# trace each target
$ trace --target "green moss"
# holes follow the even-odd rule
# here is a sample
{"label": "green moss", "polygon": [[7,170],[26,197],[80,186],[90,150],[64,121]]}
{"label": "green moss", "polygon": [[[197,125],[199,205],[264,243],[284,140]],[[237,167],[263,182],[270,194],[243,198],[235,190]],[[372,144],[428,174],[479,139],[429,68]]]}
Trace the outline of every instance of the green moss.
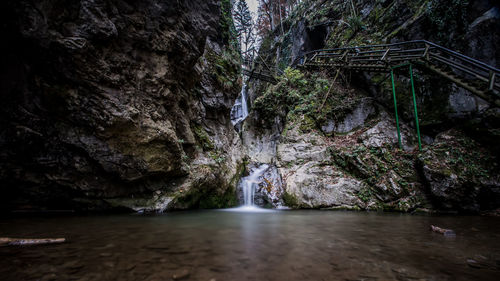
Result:
{"label": "green moss", "polygon": [[298,198],[293,194],[286,192],[284,192],[283,195],[283,201],[285,205],[291,208],[299,208],[300,206],[300,204]]}
{"label": "green moss", "polygon": [[340,120],[353,110],[363,96],[356,92],[334,88],[336,87],[331,88],[333,84],[331,78],[321,74],[307,74],[295,69],[287,68],[283,76],[279,77],[279,82],[275,85],[269,87],[263,91],[263,94],[256,99],[253,105],[253,109],[258,113],[259,117],[268,127],[273,124],[275,117],[279,117],[283,120],[299,121],[305,117],[305,122],[301,122],[303,131],[309,131],[312,129],[321,127],[327,120]]}
{"label": "green moss", "polygon": [[205,209],[222,208],[227,208],[234,207],[238,205],[238,200],[235,188],[233,187],[227,190],[226,192],[221,195],[213,193],[208,194],[201,197],[198,204],[199,208]]}
{"label": "green moss", "polygon": [[243,161],[237,165],[236,173],[235,174],[232,178],[229,184],[232,186],[237,187],[237,185],[241,178],[245,176],[246,169],[247,169],[248,162],[249,161],[245,160]]}
{"label": "green moss", "polygon": [[208,135],[202,126],[197,125],[195,126],[194,127],[194,134],[196,139],[198,143],[204,151],[210,151],[214,149],[215,148],[213,143]]}
{"label": "green moss", "polygon": [[240,56],[237,50],[233,48],[229,48],[223,49],[221,54],[216,53],[213,49],[207,48],[205,56],[208,62],[208,71],[216,81],[216,86],[220,89],[226,91],[230,91],[239,89],[240,85],[239,74],[241,69],[240,66]]}
{"label": "green moss", "polygon": [[228,185],[223,176],[220,167],[216,166],[208,166],[205,169],[205,175],[200,177],[187,192],[179,192],[175,195],[174,204],[177,208],[183,208],[192,209],[201,208],[205,209],[233,207],[237,205],[237,199],[236,188],[232,185]]}
{"label": "green moss", "polygon": [[305,116],[301,122],[299,128],[301,132],[306,133],[316,129],[316,122],[311,117],[307,116]]}
{"label": "green moss", "polygon": [[361,200],[366,203],[367,202],[373,197],[373,193],[371,189],[367,187],[363,187],[357,194],[357,197]]}

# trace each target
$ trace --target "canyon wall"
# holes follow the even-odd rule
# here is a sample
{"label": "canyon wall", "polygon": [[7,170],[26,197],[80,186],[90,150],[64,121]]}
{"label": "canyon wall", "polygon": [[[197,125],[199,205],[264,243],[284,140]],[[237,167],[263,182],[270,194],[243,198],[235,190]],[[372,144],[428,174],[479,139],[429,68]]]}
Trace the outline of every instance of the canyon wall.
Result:
{"label": "canyon wall", "polygon": [[138,211],[161,211],[169,209],[230,206],[236,204],[235,187],[242,163],[239,140],[229,120],[230,110],[241,88],[238,47],[232,38],[231,5],[229,1],[87,0],[74,1],[56,0],[37,1],[2,1],[1,6],[2,29],[0,84],[2,96],[0,119],[0,208],[7,210],[44,210],[48,209],[85,210],[131,209]]}
{"label": "canyon wall", "polygon": [[332,1],[314,0],[301,2],[283,23],[284,33],[277,29],[264,38],[259,55],[269,64],[285,70],[275,85],[255,80],[250,81],[249,95],[252,102],[250,115],[243,127],[243,142],[252,161],[273,163],[279,171],[281,182],[272,192],[280,192],[282,201],[274,203],[296,208],[367,209],[411,212],[418,211],[489,212],[500,207],[499,151],[497,147],[500,118],[500,110],[442,78],[419,69],[414,72],[420,124],[424,146],[422,151],[418,150],[408,72],[397,72],[396,84],[403,149],[398,149],[391,85],[387,75],[344,70],[337,77],[335,69],[311,70],[302,68],[286,69],[297,57],[312,49],[391,43],[412,40],[429,40],[495,66],[498,62],[499,36],[494,32],[500,25],[498,4],[491,1],[388,1],[362,0],[352,1]]}

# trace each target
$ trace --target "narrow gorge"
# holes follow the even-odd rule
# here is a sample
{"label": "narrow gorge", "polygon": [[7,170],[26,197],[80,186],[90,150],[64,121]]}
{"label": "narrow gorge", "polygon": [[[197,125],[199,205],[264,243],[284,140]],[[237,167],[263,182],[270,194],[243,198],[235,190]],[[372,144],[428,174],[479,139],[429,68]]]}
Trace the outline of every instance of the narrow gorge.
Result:
{"label": "narrow gorge", "polygon": [[[408,75],[402,70],[395,73],[401,125],[402,150],[398,150],[390,81],[385,73],[329,68],[306,69],[296,62],[309,51],[427,39],[493,66],[497,64],[498,35],[480,31],[498,28],[498,7],[483,0],[480,4],[457,2],[456,7],[425,1],[420,3],[361,1],[355,7],[357,26],[344,20],[354,20],[347,2],[309,1],[299,4],[278,29],[263,38],[253,66],[243,71],[273,71],[273,83],[241,73],[238,45],[233,37],[230,2],[152,2],[142,3],[87,1],[67,6],[57,1],[43,1],[35,5],[28,2],[5,3],[3,31],[9,44],[4,44],[2,132],[2,208],[6,210],[127,210],[157,212],[176,209],[229,207],[238,205],[239,180],[253,165],[270,164],[258,189],[261,205],[269,207],[365,209],[372,210],[489,212],[500,206],[498,154],[498,107],[442,77],[419,68],[415,69],[415,83],[423,150],[416,151],[416,135]],[[440,18],[455,28],[447,35],[436,18],[449,10],[467,20],[454,27],[455,18]]]}
{"label": "narrow gorge", "polygon": [[0,3],[2,41],[1,45],[0,88],[3,97],[0,110],[0,276],[2,280],[472,280],[496,280],[500,275],[500,147],[500,6],[495,0],[138,0],[7,0]]}

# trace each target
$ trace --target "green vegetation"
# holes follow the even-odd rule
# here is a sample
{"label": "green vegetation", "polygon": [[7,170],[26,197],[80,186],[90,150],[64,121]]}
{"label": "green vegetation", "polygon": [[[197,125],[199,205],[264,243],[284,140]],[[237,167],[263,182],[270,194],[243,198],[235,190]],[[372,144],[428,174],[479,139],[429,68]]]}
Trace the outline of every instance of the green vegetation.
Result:
{"label": "green vegetation", "polygon": [[328,77],[321,74],[305,74],[297,69],[287,68],[277,84],[267,88],[263,95],[259,96],[254,103],[253,108],[259,115],[260,119],[265,121],[269,127],[277,116],[292,122],[301,119],[301,130],[305,132],[315,128],[319,128],[322,124],[328,120],[341,120],[346,114],[350,113],[362,97],[353,91],[334,86],[333,81]]}
{"label": "green vegetation", "polygon": [[219,53],[209,48],[206,49],[206,53],[204,57],[208,62],[209,72],[216,80],[219,88],[225,91],[236,91],[241,85],[241,81],[239,80],[240,66],[240,51],[233,20],[231,13],[232,9],[231,2],[230,0],[223,0],[221,6],[221,15],[219,19],[219,23],[221,38],[226,47]]}
{"label": "green vegetation", "polygon": [[350,32],[348,36],[347,34],[347,37],[351,37],[355,35],[357,32],[362,30],[365,29],[362,19],[360,15],[352,15],[347,18],[347,22],[349,26]]}
{"label": "green vegetation", "polygon": [[[409,199],[407,198],[414,198],[419,185],[419,180],[415,166],[415,155],[389,146],[368,148],[363,145],[355,145],[357,146],[333,147],[328,148],[334,159],[333,164],[348,175],[357,179],[365,183],[365,185],[356,195],[363,203],[376,202],[376,206],[370,208],[385,210],[408,211],[418,207],[425,203],[425,198]],[[405,203],[400,203],[403,199]]]}
{"label": "green vegetation", "polygon": [[226,159],[222,151],[218,150],[214,151],[209,152],[209,156],[216,162],[216,164],[220,165],[225,162]]}
{"label": "green vegetation", "polygon": [[286,206],[290,207],[291,208],[299,208],[300,206],[299,201],[295,195],[287,192],[286,191],[283,195],[283,200]]}
{"label": "green vegetation", "polygon": [[239,78],[240,69],[239,60],[239,54],[236,50],[232,48],[228,49],[224,49],[220,55],[214,51],[207,48],[205,56],[209,63],[209,71],[214,77],[218,83],[219,88],[226,91],[234,90],[235,91],[241,86]]}
{"label": "green vegetation", "polygon": [[[429,29],[437,31],[435,32],[436,40],[446,45],[464,45],[465,38],[463,36],[466,34],[468,22],[467,14],[467,8],[469,4],[469,0],[453,0],[447,1],[433,0],[428,2],[426,22],[425,23]],[[450,30],[453,29],[457,34],[461,34],[461,37],[456,36],[450,37]]]}
{"label": "green vegetation", "polygon": [[231,11],[232,11],[232,6],[230,0],[222,0],[221,7],[221,15],[219,24],[222,31],[221,36],[224,43],[230,43],[230,46],[235,50],[239,50],[239,46],[236,37],[236,31],[235,29]]}
{"label": "green vegetation", "polygon": [[371,189],[367,187],[363,187],[357,194],[357,195],[359,199],[366,203],[367,202],[372,198],[373,198],[373,193]]}
{"label": "green vegetation", "polygon": [[447,176],[456,175],[463,180],[478,181],[481,179],[487,179],[492,176],[497,174],[499,169],[496,156],[489,153],[487,149],[482,147],[472,139],[457,131],[451,131],[450,136],[444,141],[438,141],[435,145],[425,148],[418,156],[420,161]]}
{"label": "green vegetation", "polygon": [[234,187],[227,189],[227,191],[221,195],[212,193],[207,195],[200,198],[199,204],[199,208],[205,209],[220,208],[227,208],[234,207],[238,205],[238,199],[236,195],[236,191]]}
{"label": "green vegetation", "polygon": [[198,126],[194,126],[194,134],[196,139],[198,143],[204,151],[210,151],[214,149],[215,148],[213,143],[208,135],[202,126],[196,125]]}
{"label": "green vegetation", "polygon": [[284,75],[279,78],[281,80],[275,85],[269,87],[263,95],[258,97],[254,102],[253,109],[257,111],[262,120],[268,121],[269,126],[273,120],[275,116],[286,117],[286,114],[290,111],[300,102],[307,90],[307,86],[308,82],[300,71],[295,69],[287,68]]}

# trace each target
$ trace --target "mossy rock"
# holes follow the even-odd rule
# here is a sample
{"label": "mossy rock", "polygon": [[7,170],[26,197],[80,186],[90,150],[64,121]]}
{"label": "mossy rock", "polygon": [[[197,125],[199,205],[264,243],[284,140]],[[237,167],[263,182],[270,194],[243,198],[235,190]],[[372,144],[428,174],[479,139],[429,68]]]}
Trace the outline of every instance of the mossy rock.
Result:
{"label": "mossy rock", "polygon": [[282,196],[284,204],[288,207],[292,208],[296,208],[295,209],[300,207],[299,199],[297,198],[295,194],[284,192]]}

